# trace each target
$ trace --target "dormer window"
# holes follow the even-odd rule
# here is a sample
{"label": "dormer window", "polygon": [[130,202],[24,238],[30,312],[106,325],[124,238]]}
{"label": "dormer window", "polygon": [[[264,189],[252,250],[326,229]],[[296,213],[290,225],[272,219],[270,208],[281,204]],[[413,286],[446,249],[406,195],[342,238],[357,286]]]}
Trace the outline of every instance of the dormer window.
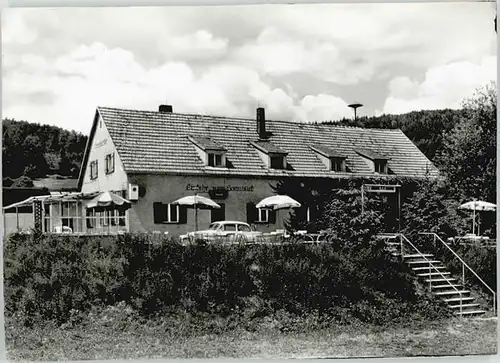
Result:
{"label": "dormer window", "polygon": [[285,165],[284,164],[284,156],[282,155],[271,155],[270,158],[270,167],[273,169],[284,169]]}
{"label": "dormer window", "polygon": [[347,172],[346,163],[346,157],[341,153],[330,148],[320,145],[311,146],[311,149],[316,152],[316,153],[319,158],[323,163],[328,170],[336,172]]}
{"label": "dormer window", "polygon": [[222,167],[223,165],[223,156],[222,154],[209,152],[208,155],[208,166],[217,167]]}
{"label": "dormer window", "polygon": [[378,153],[368,150],[362,149],[358,149],[354,151],[356,151],[359,155],[363,157],[370,167],[373,172],[380,174],[389,174],[389,170],[387,162],[390,159]]}
{"label": "dormer window", "polygon": [[387,174],[387,161],[385,160],[378,159],[374,160],[374,164],[375,172],[378,173],[383,174]]}
{"label": "dormer window", "polygon": [[331,170],[337,172],[345,172],[345,158],[335,157],[334,157],[330,159],[331,161]]}
{"label": "dormer window", "polygon": [[260,141],[249,141],[255,147],[257,151],[259,156],[268,168],[273,169],[286,169],[287,165],[286,157],[288,154],[287,152],[279,148],[273,144],[269,141],[258,140]]}
{"label": "dormer window", "polygon": [[210,138],[206,137],[198,137],[188,136],[188,138],[194,145],[197,152],[199,156],[206,166],[215,167],[226,167],[226,149]]}

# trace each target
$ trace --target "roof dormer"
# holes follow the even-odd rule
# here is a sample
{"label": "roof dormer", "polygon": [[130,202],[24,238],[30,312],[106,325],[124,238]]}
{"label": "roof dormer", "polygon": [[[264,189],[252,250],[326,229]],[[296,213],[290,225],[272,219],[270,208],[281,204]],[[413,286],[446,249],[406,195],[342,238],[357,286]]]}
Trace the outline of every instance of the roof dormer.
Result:
{"label": "roof dormer", "polygon": [[208,137],[198,137],[188,136],[188,139],[194,144],[195,148],[199,155],[202,160],[206,166],[215,167],[219,167],[223,168],[226,167],[226,155],[227,149],[210,138]]}
{"label": "roof dormer", "polygon": [[369,166],[372,172],[380,174],[389,174],[389,169],[387,163],[390,158],[376,152],[370,150],[364,149],[355,149],[356,153],[363,157]]}
{"label": "roof dormer", "polygon": [[317,155],[322,162],[329,171],[342,172],[347,172],[346,161],[347,157],[341,153],[334,150],[330,148],[325,147],[321,145],[309,146]]}
{"label": "roof dormer", "polygon": [[260,157],[264,163],[268,168],[275,169],[286,169],[287,166],[286,157],[289,153],[285,151],[272,144],[270,141],[264,141],[261,140],[257,141],[249,141],[256,149]]}

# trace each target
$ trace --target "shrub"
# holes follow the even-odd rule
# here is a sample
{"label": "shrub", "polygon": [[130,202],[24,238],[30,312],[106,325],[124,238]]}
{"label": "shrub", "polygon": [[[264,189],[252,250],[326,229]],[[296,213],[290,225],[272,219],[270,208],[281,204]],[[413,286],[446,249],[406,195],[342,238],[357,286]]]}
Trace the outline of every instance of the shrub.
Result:
{"label": "shrub", "polygon": [[343,322],[354,319],[381,324],[409,312],[397,306],[417,306],[419,299],[408,273],[400,263],[393,261],[383,253],[380,245],[362,235],[357,235],[354,250],[346,247],[350,244],[337,237],[338,244],[308,245],[301,244],[281,245],[231,245],[184,246],[169,238],[154,244],[146,236],[132,235],[104,237],[46,236],[36,233],[29,235],[11,235],[5,246],[6,314],[18,313],[27,325],[35,323],[39,320],[52,320],[60,324],[77,322],[94,307],[117,306],[122,302],[146,318],[174,311],[182,311],[192,315],[206,314],[224,319],[237,315],[248,323],[252,320],[275,315],[279,310],[295,316],[316,314]]}

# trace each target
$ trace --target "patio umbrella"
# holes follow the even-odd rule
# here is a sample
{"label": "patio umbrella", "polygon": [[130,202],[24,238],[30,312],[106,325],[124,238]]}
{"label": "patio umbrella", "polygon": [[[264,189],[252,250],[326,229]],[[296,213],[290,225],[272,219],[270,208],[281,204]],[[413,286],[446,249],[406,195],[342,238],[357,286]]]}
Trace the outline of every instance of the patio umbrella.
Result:
{"label": "patio umbrella", "polygon": [[256,208],[263,209],[268,209],[275,210],[291,208],[297,208],[301,206],[301,204],[295,200],[288,196],[284,195],[276,195],[274,196],[268,197],[259,202],[256,206]]}
{"label": "patio umbrella", "polygon": [[196,195],[186,196],[172,202],[171,204],[178,205],[183,205],[189,207],[193,207],[195,211],[195,235],[198,229],[198,212],[197,214],[198,209],[205,209],[216,208],[217,210],[221,206],[209,198],[194,194]]}
{"label": "patio umbrella", "polygon": [[127,209],[131,207],[131,203],[127,200],[116,194],[107,191],[102,193],[98,195],[89,202],[86,207],[88,209],[104,210],[109,209],[119,209],[123,210]]}
{"label": "patio umbrella", "polygon": [[[495,204],[483,201],[470,201],[459,206],[460,209],[471,210],[473,211],[473,229],[472,233],[474,234],[475,228],[475,212],[478,211],[492,211],[496,210],[496,206]],[[479,235],[479,230],[478,233]]]}
{"label": "patio umbrella", "polygon": [[274,196],[268,197],[264,199],[257,203],[256,208],[261,209],[266,209],[273,210],[277,211],[281,209],[298,208],[302,205],[292,198],[286,195],[276,195]]}

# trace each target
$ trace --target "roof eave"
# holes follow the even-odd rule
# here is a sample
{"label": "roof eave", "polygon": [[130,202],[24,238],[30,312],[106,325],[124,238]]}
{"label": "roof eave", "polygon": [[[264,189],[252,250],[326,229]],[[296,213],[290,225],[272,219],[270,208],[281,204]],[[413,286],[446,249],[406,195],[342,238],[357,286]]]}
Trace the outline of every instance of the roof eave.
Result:
{"label": "roof eave", "polygon": [[82,162],[78,179],[77,189],[80,191],[82,187],[86,169],[90,155],[90,151],[97,127],[97,123],[100,116],[99,107],[97,107],[96,110],[90,134],[89,135],[85,149],[84,157],[83,162]]}
{"label": "roof eave", "polygon": [[214,151],[219,152],[227,152],[227,149],[221,146],[214,147],[206,146],[201,143],[193,137],[190,135],[188,135],[187,138],[200,149],[206,152]]}
{"label": "roof eave", "polygon": [[330,158],[328,159],[336,158],[347,159],[347,156],[342,155],[338,154],[328,153],[313,146],[310,146],[311,149],[316,152],[320,154],[325,157]]}
{"label": "roof eave", "polygon": [[273,154],[278,155],[284,155],[285,157],[289,153],[283,150],[275,151],[270,151],[265,148],[257,143],[258,142],[250,141],[249,141],[252,146],[253,146],[262,152],[269,155]]}

